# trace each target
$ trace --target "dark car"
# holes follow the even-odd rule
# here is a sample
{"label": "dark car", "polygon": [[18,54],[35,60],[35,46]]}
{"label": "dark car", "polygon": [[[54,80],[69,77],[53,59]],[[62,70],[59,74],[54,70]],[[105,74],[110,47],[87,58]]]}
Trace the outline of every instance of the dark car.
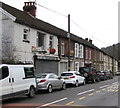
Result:
{"label": "dark car", "polygon": [[97,74],[97,72],[95,68],[91,67],[83,67],[79,68],[80,75],[81,73],[85,78],[87,82],[90,81],[94,82],[93,83],[97,81],[99,82],[100,80],[99,74]]}
{"label": "dark car", "polygon": [[99,76],[100,80],[107,80],[107,76],[106,75],[103,71],[98,71],[97,73]]}
{"label": "dark car", "polygon": [[107,77],[107,79],[113,79],[113,75],[111,71],[109,70],[105,70],[103,71]]}

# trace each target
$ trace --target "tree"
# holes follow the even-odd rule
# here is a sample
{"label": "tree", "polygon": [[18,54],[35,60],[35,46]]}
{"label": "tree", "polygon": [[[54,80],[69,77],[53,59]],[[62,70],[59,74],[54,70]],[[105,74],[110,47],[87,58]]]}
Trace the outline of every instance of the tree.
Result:
{"label": "tree", "polygon": [[12,39],[9,37],[2,37],[2,63],[5,64],[5,63],[8,64],[12,64],[20,62],[19,61],[18,56],[17,56],[13,53],[16,51],[16,47],[12,44]]}

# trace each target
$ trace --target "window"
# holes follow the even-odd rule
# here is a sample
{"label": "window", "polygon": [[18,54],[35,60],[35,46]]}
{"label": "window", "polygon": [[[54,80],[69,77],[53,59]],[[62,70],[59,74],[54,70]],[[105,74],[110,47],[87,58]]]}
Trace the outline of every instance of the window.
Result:
{"label": "window", "polygon": [[79,62],[75,62],[75,71],[79,71]]}
{"label": "window", "polygon": [[37,45],[35,46],[40,47],[43,49],[44,47],[44,38],[45,34],[38,32],[37,35],[37,41],[36,39],[37,43],[36,41]]}
{"label": "window", "polygon": [[64,46],[64,41],[62,41],[61,44],[61,55],[64,55],[64,48],[65,44]]}
{"label": "window", "polygon": [[86,47],[85,54],[86,52],[86,57],[84,58],[88,59],[88,49]]}
{"label": "window", "polygon": [[47,75],[45,74],[39,74],[41,75],[36,75],[36,78],[46,78]]}
{"label": "window", "polygon": [[54,75],[52,73],[49,77],[49,79],[54,79]]}
{"label": "window", "polygon": [[79,53],[79,44],[77,43],[75,43],[75,57],[78,57]]}
{"label": "window", "polygon": [[7,66],[5,66],[1,68],[0,71],[0,80],[5,78],[9,76],[9,70]]}
{"label": "window", "polygon": [[28,29],[24,29],[23,34],[23,42],[25,42],[30,43],[29,38],[30,40],[29,34],[29,30]]}
{"label": "window", "polygon": [[49,43],[49,47],[52,48],[53,48],[53,36],[50,36]]}
{"label": "window", "polygon": [[91,49],[89,49],[89,60],[91,60]]}
{"label": "window", "polygon": [[26,29],[24,29],[23,40],[28,40],[28,30]]}
{"label": "window", "polygon": [[74,74],[72,73],[62,73],[61,76],[72,76]]}
{"label": "window", "polygon": [[33,67],[25,67],[24,70],[25,74],[25,78],[34,78],[34,71]]}
{"label": "window", "polygon": [[84,48],[82,44],[80,44],[79,49],[80,50],[79,57],[82,58],[83,58],[84,54]]}

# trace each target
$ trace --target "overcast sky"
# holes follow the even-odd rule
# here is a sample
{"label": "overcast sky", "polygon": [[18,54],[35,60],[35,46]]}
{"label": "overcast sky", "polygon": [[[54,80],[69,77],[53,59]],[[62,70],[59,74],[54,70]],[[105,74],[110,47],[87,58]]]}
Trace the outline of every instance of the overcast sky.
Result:
{"label": "overcast sky", "polygon": [[[67,17],[69,13],[70,14],[71,22],[71,26],[70,28],[72,33],[81,37],[84,39],[87,38],[89,38],[93,40],[93,44],[99,48],[109,46],[118,43],[118,1],[120,0],[36,0],[37,5],[37,18],[56,26],[67,31],[68,29],[68,21]],[[28,2],[29,0],[2,0],[0,1],[3,2],[18,9],[22,10],[24,5],[24,2]],[[57,12],[58,13],[56,13],[50,10],[53,10]],[[40,7],[43,6],[47,8]],[[36,1],[34,0],[30,0],[31,1]]]}

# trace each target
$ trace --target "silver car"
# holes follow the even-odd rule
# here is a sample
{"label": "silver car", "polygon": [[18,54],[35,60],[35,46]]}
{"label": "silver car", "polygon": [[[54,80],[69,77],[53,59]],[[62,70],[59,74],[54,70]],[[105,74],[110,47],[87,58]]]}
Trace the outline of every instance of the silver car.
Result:
{"label": "silver car", "polygon": [[36,75],[37,86],[37,90],[46,90],[50,93],[51,93],[53,89],[64,89],[62,90],[66,89],[66,84],[63,79],[62,79],[55,74],[53,73],[43,73]]}

